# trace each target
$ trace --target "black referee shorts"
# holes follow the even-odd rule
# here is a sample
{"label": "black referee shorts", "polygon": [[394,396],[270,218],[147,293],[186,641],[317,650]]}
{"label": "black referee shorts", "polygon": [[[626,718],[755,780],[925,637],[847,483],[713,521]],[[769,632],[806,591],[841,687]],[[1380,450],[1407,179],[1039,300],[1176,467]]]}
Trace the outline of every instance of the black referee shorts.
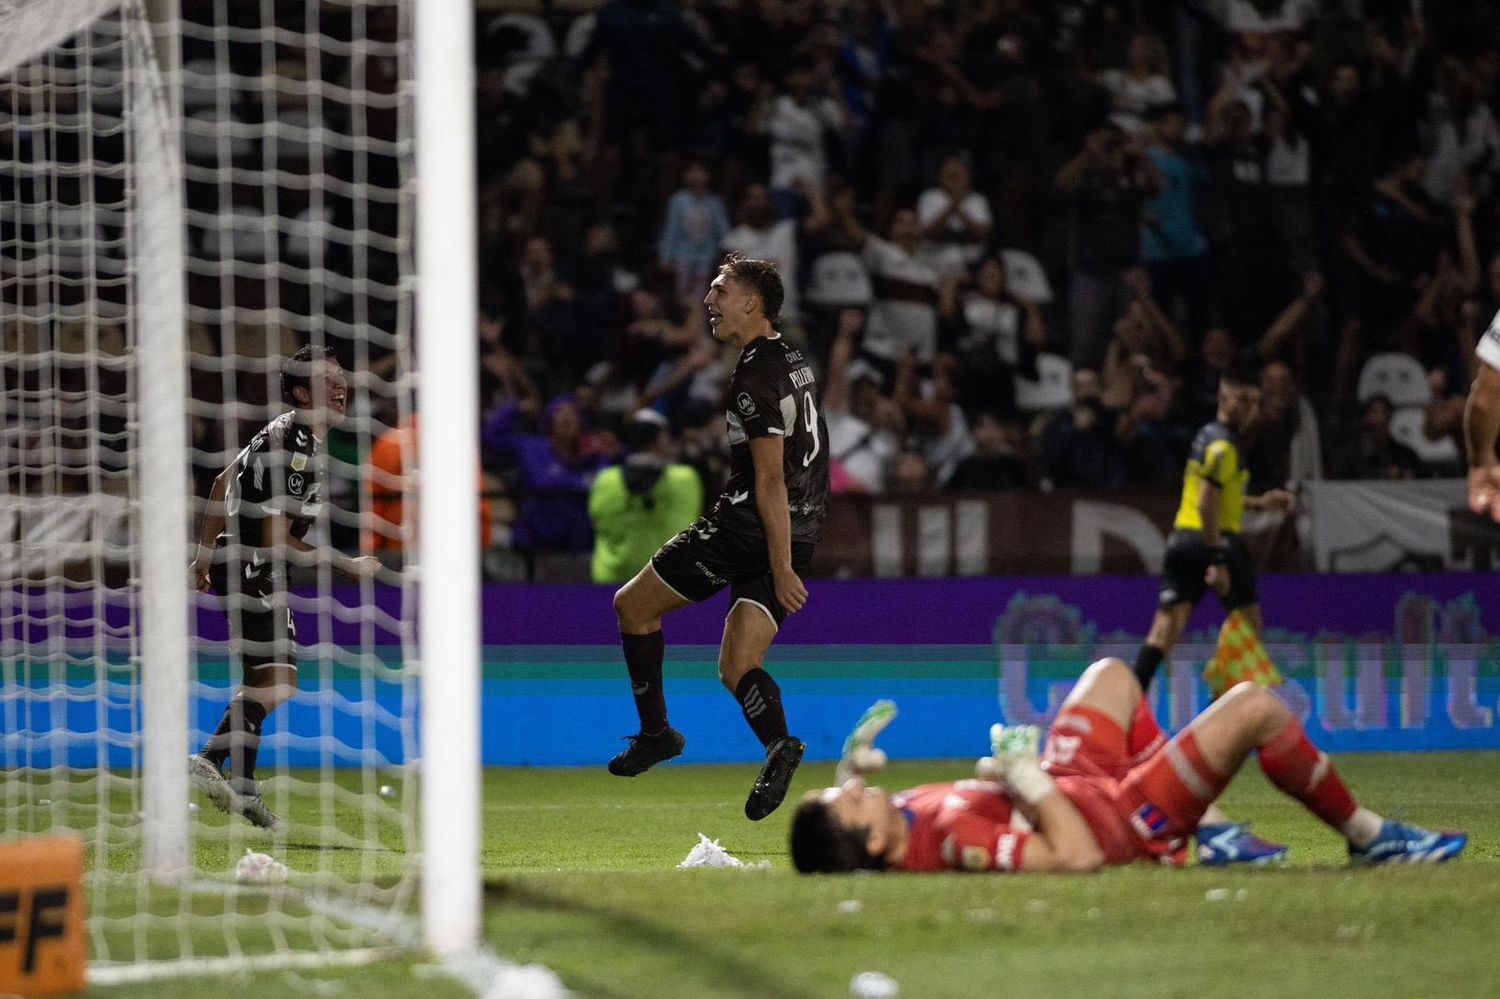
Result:
{"label": "black referee shorts", "polygon": [[[210,580],[230,625],[232,650],[241,658],[243,679],[249,682],[255,669],[271,664],[297,666],[296,627],[285,592],[261,579],[246,579],[242,563],[216,560],[210,570]],[[229,574],[232,570],[236,573],[235,585],[231,589]]]}
{"label": "black referee shorts", "polygon": [[[653,569],[664,584],[684,599],[694,603],[707,599],[728,586],[733,598],[731,608],[741,600],[755,604],[769,616],[778,629],[787,614],[776,599],[769,567],[767,545],[763,537],[722,529],[701,517],[688,528],[665,543],[650,560]],[[800,576],[810,563],[815,543],[792,541],[791,548],[793,568]]]}
{"label": "black referee shorts", "polygon": [[[1208,589],[1204,577],[1213,560],[1213,553],[1199,530],[1178,529],[1169,534],[1160,581],[1159,607],[1163,609],[1185,602],[1196,606]],[[1240,534],[1223,532],[1222,536],[1230,580],[1229,592],[1220,598],[1225,610],[1231,610],[1258,602],[1255,575],[1248,549]]]}

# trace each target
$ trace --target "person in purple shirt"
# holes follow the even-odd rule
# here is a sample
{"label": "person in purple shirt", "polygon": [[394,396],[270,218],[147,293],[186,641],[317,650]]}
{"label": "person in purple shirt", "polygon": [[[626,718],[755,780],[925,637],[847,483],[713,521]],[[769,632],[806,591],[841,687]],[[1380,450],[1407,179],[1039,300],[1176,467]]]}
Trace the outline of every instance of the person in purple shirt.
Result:
{"label": "person in purple shirt", "polygon": [[566,394],[555,397],[542,412],[539,433],[527,433],[520,428],[521,405],[513,401],[496,410],[486,421],[481,439],[486,450],[515,472],[522,496],[513,530],[513,548],[524,551],[592,551],[593,531],[587,508],[588,495],[595,474],[608,463],[604,456],[584,450],[582,414],[574,397]]}

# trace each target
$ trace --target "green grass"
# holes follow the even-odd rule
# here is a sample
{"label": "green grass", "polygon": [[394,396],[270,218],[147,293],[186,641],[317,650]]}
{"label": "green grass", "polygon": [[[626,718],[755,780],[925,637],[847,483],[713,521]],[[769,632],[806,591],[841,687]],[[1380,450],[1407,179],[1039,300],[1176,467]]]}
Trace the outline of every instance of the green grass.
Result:
{"label": "green grass", "polygon": [[[1500,908],[1500,753],[1344,756],[1336,762],[1364,804],[1429,825],[1466,828],[1473,842],[1461,861],[1435,868],[1350,870],[1340,840],[1270,787],[1253,766],[1230,789],[1224,803],[1231,815],[1253,819],[1260,834],[1292,844],[1293,863],[1277,870],[1171,870],[1139,866],[1083,877],[947,875],[800,878],[788,870],[785,811],[753,825],[740,812],[754,767],[668,767],[628,782],[595,770],[496,770],[486,773],[485,813],[486,937],[509,960],[551,966],[580,997],[845,997],[852,975],[876,969],[896,978],[906,999],[1044,995],[1141,997],[1470,996],[1498,994],[1494,915]],[[376,997],[461,995],[456,986],[419,975],[419,966],[394,963],[362,969],[177,982],[92,990],[109,999],[159,999],[306,994]],[[746,861],[771,860],[771,871],[674,870],[701,830]],[[900,786],[963,775],[965,763],[892,765],[884,784]],[[792,796],[831,778],[831,765],[815,764],[800,771]],[[304,837],[288,857],[294,867],[313,858]],[[354,869],[360,858],[342,855],[321,864]]]}

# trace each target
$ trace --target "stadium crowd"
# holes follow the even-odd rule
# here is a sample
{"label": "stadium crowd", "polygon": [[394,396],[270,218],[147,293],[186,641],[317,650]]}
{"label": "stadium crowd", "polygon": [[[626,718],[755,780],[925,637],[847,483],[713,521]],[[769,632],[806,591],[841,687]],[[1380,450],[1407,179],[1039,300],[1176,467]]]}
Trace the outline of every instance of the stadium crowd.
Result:
{"label": "stadium crowd", "polygon": [[[508,543],[522,549],[588,551],[593,541],[587,499],[596,471],[623,461],[622,437],[650,441],[651,461],[694,467],[710,496],[721,480],[723,354],[707,336],[701,297],[721,253],[732,249],[778,261],[789,286],[780,330],[810,348],[822,368],[836,491],[886,495],[948,489],[1174,487],[1195,429],[1212,418],[1219,375],[1247,358],[1261,363],[1264,415],[1251,444],[1253,490],[1319,477],[1396,478],[1458,473],[1456,440],[1477,337],[1500,305],[1500,128],[1500,15],[1491,4],[1428,5],[1362,0],[1076,0],[667,2],[609,0],[592,12],[504,13],[482,23],[478,51],[484,458],[492,486],[520,499]],[[671,439],[628,427],[642,409]]]}

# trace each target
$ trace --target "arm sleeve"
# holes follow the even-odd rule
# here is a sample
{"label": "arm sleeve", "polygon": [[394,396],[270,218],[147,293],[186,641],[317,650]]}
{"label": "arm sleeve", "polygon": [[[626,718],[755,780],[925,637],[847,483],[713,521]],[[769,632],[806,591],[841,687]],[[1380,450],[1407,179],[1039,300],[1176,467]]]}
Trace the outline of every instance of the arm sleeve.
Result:
{"label": "arm sleeve", "polygon": [[731,399],[730,404],[740,420],[747,437],[751,439],[773,435],[785,436],[786,430],[781,409],[781,394],[775,379],[764,369],[746,367],[736,373],[730,384]]}
{"label": "arm sleeve", "polygon": [[1207,447],[1201,471],[1202,477],[1216,486],[1222,487],[1238,470],[1237,454],[1232,444],[1225,440],[1216,440]]}

